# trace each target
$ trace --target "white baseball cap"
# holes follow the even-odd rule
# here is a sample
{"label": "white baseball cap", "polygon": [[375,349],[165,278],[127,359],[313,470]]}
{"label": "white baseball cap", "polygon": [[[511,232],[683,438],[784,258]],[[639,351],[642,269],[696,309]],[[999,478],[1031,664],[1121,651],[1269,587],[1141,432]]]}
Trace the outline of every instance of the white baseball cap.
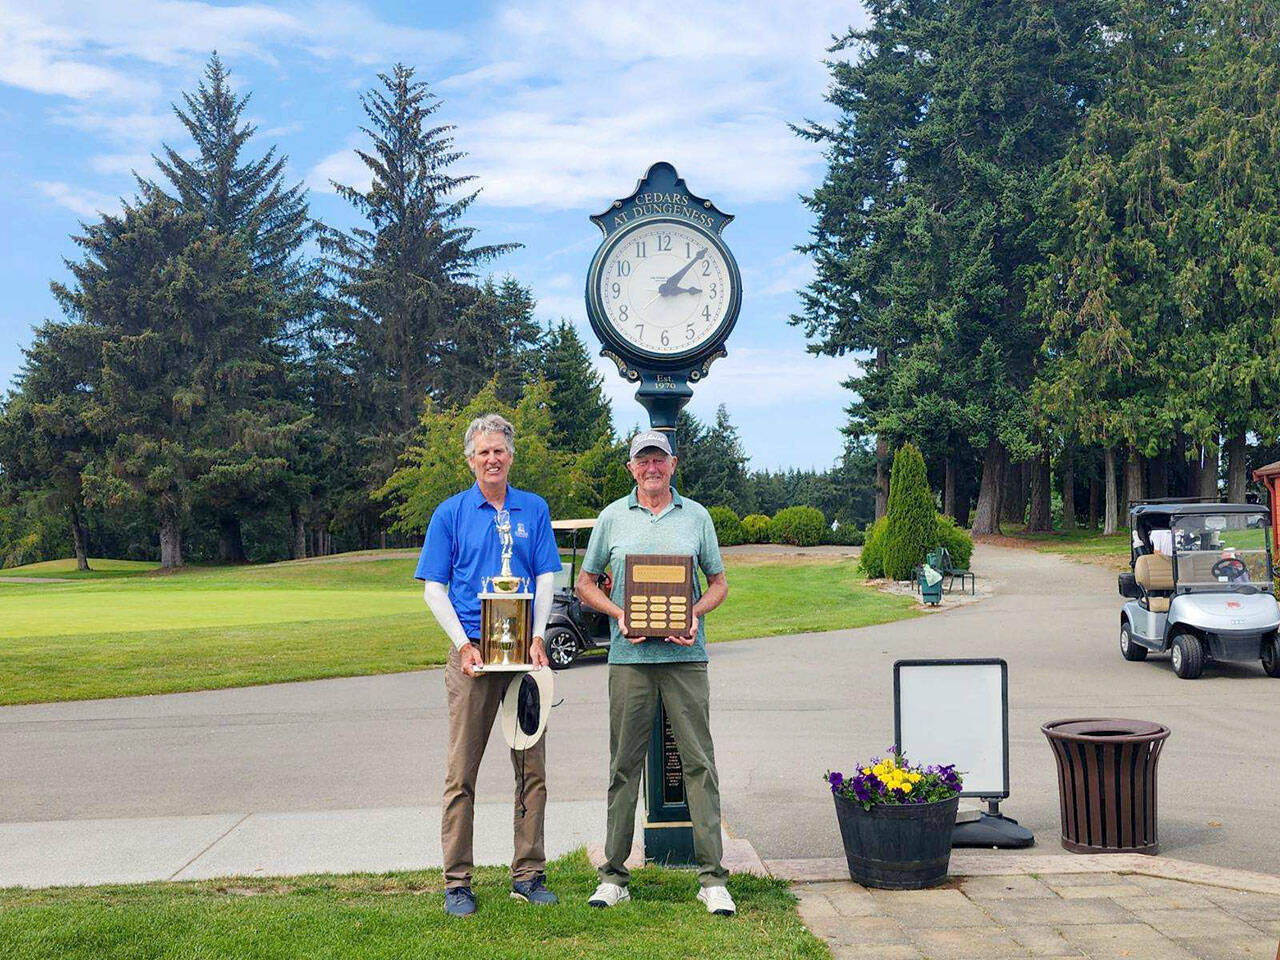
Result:
{"label": "white baseball cap", "polygon": [[638,432],[630,441],[629,458],[633,459],[643,450],[649,448],[656,448],[671,456],[673,452],[669,440],[665,434],[656,430]]}

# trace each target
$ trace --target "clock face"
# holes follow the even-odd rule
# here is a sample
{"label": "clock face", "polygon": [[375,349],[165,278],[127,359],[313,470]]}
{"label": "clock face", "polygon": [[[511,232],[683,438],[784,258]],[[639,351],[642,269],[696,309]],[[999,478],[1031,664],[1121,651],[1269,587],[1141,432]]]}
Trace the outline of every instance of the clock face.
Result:
{"label": "clock face", "polygon": [[680,221],[645,220],[613,235],[599,263],[594,289],[606,323],[627,343],[652,355],[675,356],[692,352],[713,338],[724,322],[737,295],[732,272],[721,247],[704,233]]}

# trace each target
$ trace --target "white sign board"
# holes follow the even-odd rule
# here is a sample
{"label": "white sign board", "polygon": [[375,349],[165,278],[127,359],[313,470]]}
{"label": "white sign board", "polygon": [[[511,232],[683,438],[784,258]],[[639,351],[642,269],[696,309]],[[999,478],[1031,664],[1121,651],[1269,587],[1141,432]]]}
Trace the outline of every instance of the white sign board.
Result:
{"label": "white sign board", "polygon": [[1004,661],[901,662],[895,663],[895,729],[899,747],[913,764],[954,764],[964,777],[963,796],[1007,797],[1005,666]]}

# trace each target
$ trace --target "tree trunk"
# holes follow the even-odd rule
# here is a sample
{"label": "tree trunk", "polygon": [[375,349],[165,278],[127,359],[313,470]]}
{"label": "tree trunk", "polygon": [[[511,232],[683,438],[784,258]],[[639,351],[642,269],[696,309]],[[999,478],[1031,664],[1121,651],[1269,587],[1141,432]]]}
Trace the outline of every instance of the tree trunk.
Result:
{"label": "tree trunk", "polygon": [[1104,448],[1104,465],[1105,507],[1103,529],[1104,535],[1115,534],[1118,528],[1117,515],[1117,488],[1114,449],[1109,446]]}
{"label": "tree trunk", "polygon": [[1065,445],[1059,459],[1059,469],[1061,485],[1062,511],[1062,530],[1067,531],[1075,530],[1077,526],[1074,491],[1074,463],[1073,450],[1070,445]]}
{"label": "tree trunk", "polygon": [[159,533],[161,557],[160,565],[162,569],[173,569],[183,566],[180,523],[176,517],[161,517],[159,525]]}
{"label": "tree trunk", "polygon": [[87,534],[84,527],[78,504],[73,500],[69,507],[69,517],[73,538],[73,547],[78,571],[90,571],[87,553]]}
{"label": "tree trunk", "polygon": [[1130,448],[1125,467],[1125,509],[1127,510],[1128,505],[1144,498],[1142,460],[1136,449]]}
{"label": "tree trunk", "polygon": [[944,514],[956,520],[956,492],[954,459],[951,455],[947,455],[944,460],[943,510]]}
{"label": "tree trunk", "polygon": [[1244,503],[1247,481],[1247,471],[1246,467],[1247,449],[1246,438],[1243,430],[1228,438],[1227,445],[1228,464],[1227,495],[1228,502],[1237,503]]}
{"label": "tree trunk", "polygon": [[973,516],[972,533],[976,535],[1000,534],[1000,514],[1006,458],[1006,454],[998,439],[993,437],[989,440],[984,456],[978,500]]}
{"label": "tree trunk", "polygon": [[1006,455],[1004,473],[1004,487],[1001,516],[1002,520],[1020,524],[1025,522],[1026,518],[1030,480],[1029,463],[1025,461],[1018,463],[1009,463]]}
{"label": "tree trunk", "polygon": [[221,563],[242,564],[247,562],[243,545],[240,520],[237,516],[226,516],[219,518],[219,532],[218,553]]}
{"label": "tree trunk", "polygon": [[1089,486],[1088,525],[1089,529],[1094,530],[1098,528],[1099,512],[1099,482],[1095,479],[1090,479]]}
{"label": "tree trunk", "polygon": [[886,439],[879,434],[876,441],[875,456],[876,462],[875,485],[875,519],[878,520],[886,514],[887,510],[889,479],[888,446]]}
{"label": "tree trunk", "polygon": [[1169,494],[1169,455],[1167,451],[1159,454],[1148,461],[1148,480],[1147,495],[1152,498],[1167,498]]}
{"label": "tree trunk", "polygon": [[1209,500],[1217,500],[1219,496],[1218,483],[1219,451],[1216,437],[1210,442],[1201,446],[1201,457],[1198,462],[1197,485],[1197,496]]}
{"label": "tree trunk", "polygon": [[1051,482],[1049,456],[1047,452],[1043,452],[1035,461],[1031,462],[1031,500],[1028,524],[1028,530],[1035,532],[1047,532],[1052,530],[1051,499]]}
{"label": "tree trunk", "polygon": [[292,559],[305,559],[307,555],[307,534],[305,520],[301,511],[297,505],[291,505],[290,510],[290,517],[293,533],[290,554]]}

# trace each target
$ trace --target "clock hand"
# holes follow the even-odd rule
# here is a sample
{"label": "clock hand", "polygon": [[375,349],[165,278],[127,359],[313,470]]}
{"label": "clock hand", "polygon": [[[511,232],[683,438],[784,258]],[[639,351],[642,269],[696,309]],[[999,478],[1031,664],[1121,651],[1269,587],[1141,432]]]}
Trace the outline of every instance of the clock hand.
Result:
{"label": "clock hand", "polygon": [[706,255],[708,248],[704,247],[684,266],[660,285],[659,290],[660,295],[671,295],[680,292],[679,282],[688,271],[701,259]]}
{"label": "clock hand", "polygon": [[671,292],[676,294],[681,293],[686,293],[699,294],[703,291],[699,288],[694,286],[688,287],[681,287],[677,286],[672,288]]}

